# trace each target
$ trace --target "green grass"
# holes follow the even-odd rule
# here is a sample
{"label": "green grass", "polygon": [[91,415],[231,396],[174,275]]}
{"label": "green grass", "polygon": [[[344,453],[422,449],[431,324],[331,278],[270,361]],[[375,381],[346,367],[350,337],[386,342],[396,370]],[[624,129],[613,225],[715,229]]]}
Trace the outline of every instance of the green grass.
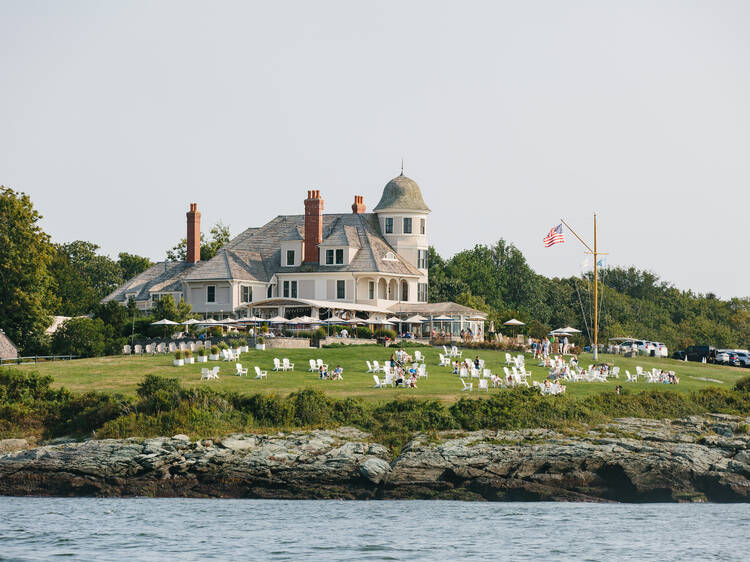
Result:
{"label": "green grass", "polygon": [[[408,396],[452,402],[470,393],[460,391],[462,386],[457,376],[452,374],[448,368],[438,366],[438,349],[420,348],[425,356],[429,378],[419,380],[417,389],[373,389],[373,375],[366,373],[365,360],[387,361],[393,349],[376,346],[354,346],[343,348],[251,351],[243,354],[240,361],[252,374],[247,377],[234,377],[234,363],[217,362],[172,367],[172,354],[156,356],[118,356],[24,365],[15,368],[34,370],[54,377],[54,387],[63,386],[74,392],[100,391],[134,396],[137,385],[147,373],[178,378],[183,386],[209,385],[218,390],[235,391],[248,394],[267,393],[285,395],[302,388],[317,388],[336,398],[357,397],[370,401],[390,400],[396,397]],[[750,373],[745,369],[646,357],[632,358],[603,355],[601,360],[620,365],[621,377],[606,383],[567,383],[567,395],[578,397],[612,391],[618,383],[633,391],[657,388],[677,392],[686,392],[713,386],[728,389],[741,377]],[[675,371],[680,379],[680,385],[658,385],[646,383],[627,383],[624,374],[625,368],[634,374],[636,364],[646,369],[657,368]],[[332,368],[340,364],[344,370],[344,381],[321,381],[315,373],[308,372],[308,358],[320,358]],[[505,357],[505,352],[482,350],[466,350],[464,356],[473,357],[478,354],[495,373],[502,373]],[[271,372],[274,357],[287,357],[297,366],[294,372]],[[220,381],[200,382],[200,367],[221,366]],[[527,366],[533,372],[532,379],[542,381],[549,372],[527,356]],[[268,379],[252,379],[254,365],[268,371]],[[590,354],[579,357],[580,365],[587,365],[593,362]],[[714,379],[719,382],[703,381],[698,378]],[[504,391],[491,388],[490,394]],[[481,395],[475,390],[471,395]]]}

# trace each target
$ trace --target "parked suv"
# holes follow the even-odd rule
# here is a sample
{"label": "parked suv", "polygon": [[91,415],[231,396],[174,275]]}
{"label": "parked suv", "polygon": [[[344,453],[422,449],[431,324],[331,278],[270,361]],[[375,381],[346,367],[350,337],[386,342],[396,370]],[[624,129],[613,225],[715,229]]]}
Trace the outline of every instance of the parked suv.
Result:
{"label": "parked suv", "polygon": [[746,351],[741,351],[736,353],[737,357],[737,366],[744,367],[750,367],[750,354]]}
{"label": "parked suv", "polygon": [[711,346],[705,345],[691,345],[686,350],[687,359],[691,361],[702,362],[704,359],[708,362],[714,362],[716,354],[716,349]]}
{"label": "parked suv", "polygon": [[653,346],[655,352],[655,356],[657,357],[668,358],[668,349],[666,345],[662,343],[658,342],[651,342]]}

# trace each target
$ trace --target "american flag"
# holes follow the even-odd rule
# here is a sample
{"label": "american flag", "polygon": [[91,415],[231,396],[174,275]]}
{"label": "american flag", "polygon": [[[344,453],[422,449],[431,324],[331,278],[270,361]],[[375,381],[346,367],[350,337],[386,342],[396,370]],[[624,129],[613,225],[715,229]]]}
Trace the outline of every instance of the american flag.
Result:
{"label": "american flag", "polygon": [[548,235],[544,239],[544,247],[550,247],[555,244],[560,243],[564,243],[564,236],[562,226],[560,223],[559,225],[551,229]]}

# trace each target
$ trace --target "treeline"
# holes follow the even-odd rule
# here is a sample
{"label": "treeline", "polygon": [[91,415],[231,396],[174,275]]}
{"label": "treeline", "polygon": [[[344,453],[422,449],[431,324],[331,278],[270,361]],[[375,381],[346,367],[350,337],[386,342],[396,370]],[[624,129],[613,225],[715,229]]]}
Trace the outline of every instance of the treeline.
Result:
{"label": "treeline", "polygon": [[[499,329],[503,322],[514,316],[528,324],[518,332],[541,338],[551,330],[568,325],[582,329],[581,340],[588,342],[593,328],[593,274],[567,278],[548,278],[534,272],[516,247],[502,239],[492,246],[479,245],[458,253],[449,259],[442,259],[432,247],[429,251],[429,298],[431,302],[453,301],[485,311]],[[705,295],[679,290],[652,273],[631,268],[607,268],[600,270],[600,321],[599,342],[606,342],[609,337],[629,336],[666,343],[671,350],[694,344],[709,344],[721,348],[746,348],[750,346],[750,298],[723,300],[710,293]]]}
{"label": "treeline", "polygon": [[147,437],[183,433],[196,438],[211,438],[235,432],[270,431],[320,427],[355,426],[373,434],[376,439],[397,449],[410,439],[414,433],[454,429],[464,430],[574,427],[580,424],[599,424],[616,417],[675,418],[710,412],[743,415],[750,413],[750,376],[738,381],[733,389],[708,388],[690,394],[656,390],[633,393],[626,389],[623,394],[603,393],[583,398],[562,395],[550,397],[531,389],[513,389],[484,398],[464,398],[450,405],[434,400],[404,399],[373,403],[354,398],[335,399],[318,390],[303,389],[285,397],[263,394],[251,395],[218,391],[206,386],[183,388],[177,379],[148,374],[139,384],[135,398],[96,392],[73,394],[64,389],[51,389],[52,378],[24,370],[0,368],[0,438],[34,436],[45,439],[64,436],[107,438]]}
{"label": "treeline", "polygon": [[[28,195],[0,185],[0,326],[25,355],[63,353],[72,346],[79,350],[89,348],[87,354],[113,351],[121,345],[125,332],[114,309],[102,309],[99,301],[120,285],[153,265],[148,258],[124,252],[118,254],[117,260],[98,253],[99,245],[79,240],[68,243],[54,243],[38,224],[41,218]],[[230,238],[229,228],[219,223],[210,230],[210,240],[202,234],[201,260],[210,259]],[[49,337],[44,334],[55,315],[77,317],[86,315],[94,318],[74,318],[62,335],[69,340],[79,340],[69,345],[57,336]],[[166,253],[169,260],[185,259],[186,240],[182,239]],[[165,314],[158,317],[184,321],[186,312],[180,303],[173,303],[178,309],[175,314]],[[138,334],[147,334],[149,329],[139,325]],[[84,346],[83,338],[91,340]]]}

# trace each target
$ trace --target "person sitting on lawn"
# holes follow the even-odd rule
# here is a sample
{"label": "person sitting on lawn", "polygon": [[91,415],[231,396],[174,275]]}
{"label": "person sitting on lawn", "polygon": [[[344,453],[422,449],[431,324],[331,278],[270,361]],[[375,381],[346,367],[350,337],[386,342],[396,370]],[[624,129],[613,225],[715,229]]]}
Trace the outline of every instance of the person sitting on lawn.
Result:
{"label": "person sitting on lawn", "polygon": [[417,388],[416,384],[417,380],[417,376],[415,372],[412,372],[409,378],[408,385],[409,387],[413,388]]}
{"label": "person sitting on lawn", "polygon": [[328,378],[328,374],[325,369],[323,365],[322,364],[319,368],[319,375],[320,379],[324,379]]}
{"label": "person sitting on lawn", "polygon": [[398,367],[396,369],[395,378],[394,376],[395,387],[403,386],[404,384],[404,372],[402,368]]}
{"label": "person sitting on lawn", "polygon": [[330,377],[330,380],[343,380],[342,374],[343,372],[342,366],[338,365],[333,371]]}
{"label": "person sitting on lawn", "polygon": [[453,374],[457,375],[460,374],[460,364],[458,361],[454,361],[453,364]]}

